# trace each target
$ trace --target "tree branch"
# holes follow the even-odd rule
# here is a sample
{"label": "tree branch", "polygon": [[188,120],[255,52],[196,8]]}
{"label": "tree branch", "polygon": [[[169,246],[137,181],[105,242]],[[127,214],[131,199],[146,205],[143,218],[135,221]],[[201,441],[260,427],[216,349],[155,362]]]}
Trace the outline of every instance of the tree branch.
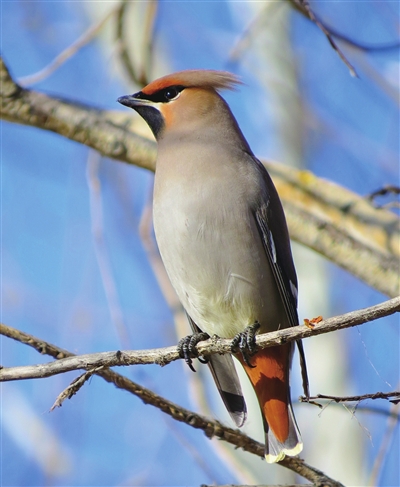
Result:
{"label": "tree branch", "polygon": [[355,402],[359,403],[364,400],[371,399],[371,400],[382,399],[387,400],[394,404],[398,404],[400,401],[400,391],[393,391],[388,393],[378,392],[374,393],[355,396],[338,396],[319,394],[315,396],[306,397],[302,396],[299,398],[300,402],[304,402],[313,404],[321,408],[324,406],[314,401],[319,399],[332,401],[336,403],[351,402]]}
{"label": "tree branch", "polygon": [[[117,388],[125,390],[139,397],[144,403],[153,405],[177,421],[185,423],[194,428],[202,430],[210,440],[214,437],[225,441],[245,451],[264,458],[264,445],[252,439],[238,430],[226,427],[217,421],[210,420],[205,417],[181,407],[170,401],[135,383],[129,379],[107,368],[93,370],[94,375],[98,375],[108,382],[114,384]],[[71,358],[76,356],[66,350],[8,326],[1,324],[0,329],[1,334],[32,347],[41,353],[49,355],[56,359]],[[327,476],[319,470],[307,464],[300,458],[285,457],[279,464],[293,471],[319,486],[338,487],[343,487],[343,485]],[[88,378],[85,373],[79,380],[78,388]],[[76,393],[76,388],[71,387],[72,391]]]}
{"label": "tree branch", "polygon": [[[163,366],[180,358],[176,345],[172,347],[134,351],[103,352],[62,358],[55,362],[34,365],[5,368],[0,369],[0,382],[50,377],[58,374],[80,369],[89,370],[98,367],[104,367],[123,366],[141,364],[157,364]],[[350,327],[365,323],[400,311],[400,296],[381,304],[328,319],[316,324],[311,328],[305,325],[281,330],[257,336],[256,342],[259,349],[275,346],[301,339]],[[222,354],[231,353],[231,340],[214,337],[206,341],[198,344],[197,348],[199,355],[206,357],[217,353]],[[9,335],[6,325],[0,324],[0,334],[14,338],[14,336]]]}
{"label": "tree branch", "polygon": [[320,30],[324,33],[332,48],[336,51],[340,58],[347,66],[350,72],[351,76],[358,77],[357,73],[352,65],[338,46],[332,37],[331,33],[326,27],[316,16],[310,7],[308,0],[292,0],[299,10],[303,13],[313,22],[317,25]]}
{"label": "tree branch", "polygon": [[116,39],[119,44],[119,53],[122,64],[124,66],[125,70],[131,81],[135,84],[139,86],[144,86],[147,84],[145,80],[138,76],[129,52],[127,39],[125,37],[126,32],[125,27],[125,20],[127,8],[131,4],[126,0],[122,0],[119,6],[117,19],[116,26]]}
{"label": "tree branch", "polygon": [[90,42],[94,37],[98,35],[110,18],[116,14],[118,8],[114,7],[103,17],[97,22],[91,26],[69,46],[60,53],[46,66],[38,72],[18,79],[22,86],[31,85],[39,82],[45,79],[49,76],[61,66],[69,59],[75,55],[79,50]]}
{"label": "tree branch", "polygon": [[[270,162],[265,164],[273,178],[283,203],[291,236],[295,240],[317,251],[389,297],[396,297],[399,293],[400,257],[400,220],[395,214],[383,209],[378,209],[361,197],[335,184],[323,180],[306,171],[300,171]],[[123,112],[101,110],[81,104],[50,97],[41,93],[21,88],[12,79],[3,61],[0,58],[1,104],[1,118],[11,122],[34,126],[54,132],[95,149],[105,156],[152,170],[155,166],[156,146],[154,142],[136,134],[132,126],[135,118]]]}
{"label": "tree branch", "polygon": [[342,41],[351,46],[363,51],[370,52],[377,52],[396,50],[400,48],[400,42],[396,40],[392,42],[383,44],[366,44],[351,38],[339,32],[335,29],[329,26],[313,13],[310,16],[310,9],[309,4],[306,6],[304,1],[300,0],[289,0],[295,10],[296,10],[314,23],[316,18],[323,27],[322,30],[327,37],[332,36]]}
{"label": "tree branch", "polygon": [[[147,11],[144,20],[144,27],[143,39],[141,40],[142,48],[142,54],[140,58],[142,61],[139,70],[136,70],[133,60],[130,55],[129,42],[127,35],[127,24],[131,30],[132,26],[126,19],[128,7],[137,7],[134,3],[122,0],[119,9],[116,26],[116,39],[119,44],[119,52],[122,64],[131,81],[135,84],[141,87],[147,85],[150,81],[148,77],[151,67],[153,59],[153,45],[154,25],[158,4],[157,0],[150,0],[147,4]],[[138,49],[137,44],[134,49]]]}
{"label": "tree branch", "polygon": [[299,171],[274,163],[264,163],[273,179],[283,203],[291,238],[315,250],[384,294],[393,297],[400,295],[400,219],[394,213],[376,208],[372,202],[334,183],[318,178],[308,171]]}
{"label": "tree branch", "polygon": [[85,104],[48,96],[39,92],[22,88],[13,81],[2,58],[0,58],[0,74],[1,118],[7,121],[36,127],[53,132],[97,150],[103,155],[149,169],[154,170],[156,147],[154,142],[133,133],[131,129],[132,117],[120,111],[106,111],[91,107]]}

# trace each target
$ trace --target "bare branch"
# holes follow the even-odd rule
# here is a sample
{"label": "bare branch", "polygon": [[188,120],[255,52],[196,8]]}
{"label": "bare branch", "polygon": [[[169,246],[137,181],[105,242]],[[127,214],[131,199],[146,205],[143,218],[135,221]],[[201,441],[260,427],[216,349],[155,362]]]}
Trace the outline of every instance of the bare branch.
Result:
{"label": "bare branch", "polygon": [[118,42],[119,46],[119,54],[123,65],[131,81],[135,84],[142,86],[146,84],[137,76],[135,68],[128,49],[127,42],[125,38],[125,30],[124,26],[127,7],[131,4],[126,0],[122,0],[120,5],[118,9],[118,13],[116,27],[116,38]]}
{"label": "bare branch", "polygon": [[57,407],[61,407],[63,402],[67,399],[71,399],[81,388],[92,376],[94,374],[98,372],[104,368],[102,367],[96,367],[98,368],[91,369],[73,380],[69,386],[65,389],[57,396],[56,400],[53,405],[50,409],[51,412]]}
{"label": "bare branch", "polygon": [[135,4],[126,0],[122,0],[121,4],[118,9],[118,14],[116,28],[116,38],[119,44],[119,52],[122,63],[131,81],[135,84],[142,87],[148,84],[150,81],[148,77],[151,67],[153,56],[153,43],[154,25],[158,4],[157,0],[151,0],[147,2],[147,11],[144,21],[145,25],[142,43],[142,54],[140,57],[142,64],[138,73],[129,51],[126,28],[126,24],[127,8],[136,8]]}
{"label": "bare branch", "polygon": [[83,47],[91,41],[101,30],[110,18],[116,14],[118,8],[115,8],[110,11],[98,22],[94,24],[69,46],[53,59],[49,64],[39,71],[33,74],[23,77],[18,80],[22,86],[32,85],[41,81],[49,76],[73,56]]}
{"label": "bare branch", "polygon": [[[231,429],[223,425],[218,421],[214,421],[177,405],[170,401],[135,383],[129,379],[111,370],[103,368],[92,371],[108,382],[114,384],[117,388],[125,390],[137,396],[146,404],[151,404],[179,422],[183,422],[192,427],[203,431],[209,439],[216,437],[257,456],[264,459],[264,445],[250,438],[238,430]],[[4,335],[34,348],[41,353],[60,359],[64,357],[75,357],[72,353],[35,337],[5,325],[0,324],[0,333]],[[344,487],[340,483],[330,478],[319,470],[307,464],[300,458],[285,457],[279,464],[297,473],[318,486],[322,485],[330,487]],[[79,378],[83,384],[87,376],[85,374]]]}
{"label": "bare branch", "polygon": [[269,25],[268,22],[275,22],[274,15],[282,5],[278,2],[272,4],[274,9],[271,16],[271,5],[266,4],[264,8],[259,12],[255,16],[249,23],[239,37],[233,46],[229,54],[228,59],[228,63],[238,63],[243,56],[245,52],[249,50],[254,38],[257,37],[262,29],[268,29]]}
{"label": "bare branch", "polygon": [[398,50],[400,46],[400,41],[394,41],[389,43],[381,44],[366,44],[351,38],[339,32],[333,28],[327,26],[324,22],[324,26],[330,35],[359,50],[367,52],[382,52],[387,51]]}
{"label": "bare branch", "polygon": [[369,480],[368,485],[378,485],[378,484],[383,466],[392,442],[392,439],[398,424],[398,417],[396,418],[397,414],[400,409],[399,402],[391,406],[391,414],[388,418],[387,423],[386,430],[382,439],[381,444],[375,459],[370,476]]}
{"label": "bare branch", "polygon": [[308,0],[292,0],[308,18],[317,25],[320,30],[324,33],[333,49],[335,50],[341,59],[347,66],[352,77],[359,77],[355,69],[335,42],[332,37],[331,33],[320,20],[316,17],[314,13],[310,7]]}
{"label": "bare branch", "polygon": [[[295,240],[317,251],[389,297],[396,297],[400,291],[400,261],[399,257],[400,241],[400,220],[394,213],[377,208],[361,197],[339,186],[321,179],[306,171],[300,171],[269,162],[265,164],[273,178],[283,203],[291,236]],[[131,125],[134,118],[121,112],[104,111],[91,107],[50,97],[38,92],[23,89],[12,80],[6,67],[0,58],[1,100],[1,117],[8,121],[34,126],[52,131],[93,148],[106,156],[151,170],[155,168],[156,143],[134,133]]]}
{"label": "bare branch", "polygon": [[[180,358],[177,347],[171,347],[148,350],[105,352],[69,357],[51,363],[5,368],[0,369],[0,382],[15,380],[21,380],[48,377],[73,370],[82,369],[88,370],[100,366],[107,367],[143,364],[157,364],[163,366]],[[400,311],[400,296],[381,304],[328,319],[318,323],[312,328],[303,325],[257,336],[257,348],[261,349],[321,334],[362,324]],[[206,357],[216,353],[222,354],[231,353],[231,340],[214,337],[206,341],[199,343],[197,347],[199,355]],[[6,326],[2,324],[0,328],[0,333],[8,337]]]}
{"label": "bare branch", "polygon": [[154,142],[133,133],[131,129],[132,117],[127,113],[100,110],[81,103],[74,102],[48,96],[39,92],[22,88],[13,81],[2,59],[0,57],[0,74],[1,118],[8,121],[41,128],[61,135],[71,140],[81,143],[99,151],[103,155],[149,169],[154,170],[156,151],[156,146]]}
{"label": "bare branch", "polygon": [[102,187],[100,178],[98,173],[101,157],[99,153],[94,151],[90,151],[88,156],[87,163],[86,177],[89,191],[91,229],[95,253],[110,314],[112,324],[118,336],[120,346],[127,349],[130,345],[129,334],[120,303],[117,289],[104,232],[103,208],[102,199]]}
{"label": "bare branch", "polygon": [[[329,26],[319,18],[318,19],[319,23],[323,25],[324,29],[328,32],[329,35],[334,37],[357,49],[368,52],[379,52],[395,50],[399,49],[400,45],[400,41],[394,41],[390,43],[380,44],[366,44],[355,40],[339,32],[335,29],[333,27]],[[307,9],[302,0],[290,0],[290,2],[295,9],[301,13],[310,20],[314,21],[309,14],[309,4]],[[314,12],[313,14],[314,18],[318,18],[317,17]]]}
{"label": "bare branch", "polygon": [[283,203],[291,238],[315,250],[391,298],[400,294],[400,219],[394,213],[376,208],[373,203],[334,183],[316,177],[308,171],[298,171],[280,164],[270,162],[265,164],[273,179]]}
{"label": "bare branch", "polygon": [[364,197],[370,201],[374,201],[376,197],[381,196],[385,196],[389,194],[396,195],[400,195],[400,187],[398,186],[391,185],[387,185],[383,187],[367,195],[368,196]]}
{"label": "bare branch", "polygon": [[387,392],[389,393],[378,392],[374,393],[355,396],[338,396],[319,394],[315,396],[310,396],[309,398],[302,396],[299,398],[301,402],[305,402],[317,405],[317,406],[322,407],[322,405],[315,402],[314,401],[319,399],[323,399],[333,401],[336,403],[347,402],[360,402],[369,399],[373,400],[380,399],[388,400],[393,403],[396,404],[400,402],[400,391]]}

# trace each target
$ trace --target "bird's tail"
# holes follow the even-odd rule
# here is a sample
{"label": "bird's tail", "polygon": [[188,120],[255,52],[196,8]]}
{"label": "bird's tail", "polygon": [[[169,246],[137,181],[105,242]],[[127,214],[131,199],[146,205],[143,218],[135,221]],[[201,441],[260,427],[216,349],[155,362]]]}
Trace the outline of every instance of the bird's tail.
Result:
{"label": "bird's tail", "polygon": [[208,364],[222,399],[231,417],[239,428],[242,426],[246,419],[247,412],[246,405],[241,388],[238,376],[234,365],[232,356],[227,354],[228,355],[212,355],[209,359]]}
{"label": "bird's tail", "polygon": [[293,412],[290,401],[288,405],[289,427],[289,434],[283,442],[275,435],[274,431],[270,428],[268,423],[264,418],[265,444],[265,458],[268,463],[273,463],[278,462],[283,459],[285,455],[292,456],[298,455],[303,449],[303,444],[301,438]]}
{"label": "bird's tail", "polygon": [[292,343],[280,346],[267,348],[258,352],[255,356],[251,358],[252,368],[245,364],[242,359],[238,357],[245,369],[252,383],[256,393],[263,416],[265,435],[265,458],[268,463],[274,463],[283,459],[285,455],[294,456],[301,452],[303,447],[300,435],[292,409],[290,398],[289,373],[292,353]]}

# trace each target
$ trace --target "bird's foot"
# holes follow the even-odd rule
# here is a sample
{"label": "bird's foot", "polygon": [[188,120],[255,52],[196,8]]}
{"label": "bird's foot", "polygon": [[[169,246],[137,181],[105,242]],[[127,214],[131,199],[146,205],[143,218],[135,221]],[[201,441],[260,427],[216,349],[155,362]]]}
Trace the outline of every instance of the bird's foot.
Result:
{"label": "bird's foot", "polygon": [[242,356],[244,361],[249,367],[254,368],[250,361],[250,357],[255,354],[257,350],[256,341],[255,339],[257,330],[261,327],[257,320],[254,324],[247,326],[245,330],[237,334],[233,339],[231,343],[231,348],[232,352],[240,352]]}
{"label": "bird's foot", "polygon": [[210,338],[208,334],[203,332],[199,332],[185,337],[180,340],[177,345],[179,356],[184,359],[186,363],[193,372],[196,372],[192,364],[192,359],[197,358],[202,363],[207,363],[208,361],[199,357],[198,352],[196,346],[199,342],[204,341]]}

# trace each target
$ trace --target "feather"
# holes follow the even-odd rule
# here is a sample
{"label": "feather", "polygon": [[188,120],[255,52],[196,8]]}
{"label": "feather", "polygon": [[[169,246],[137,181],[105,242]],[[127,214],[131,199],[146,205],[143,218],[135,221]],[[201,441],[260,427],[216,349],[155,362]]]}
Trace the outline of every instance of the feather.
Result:
{"label": "feather", "polygon": [[234,90],[237,85],[242,83],[237,76],[229,72],[212,70],[187,70],[165,76],[154,81],[146,86],[142,91],[145,95],[151,95],[163,89],[173,86],[182,86],[186,88],[193,87],[204,88],[208,89],[221,90],[225,89]]}
{"label": "feather", "polygon": [[[278,232],[287,232],[285,223],[283,225],[284,217],[283,210],[279,210],[280,205],[274,204],[272,210],[271,205],[279,201],[279,197],[268,173],[262,164],[258,159],[254,158],[263,176],[268,193],[267,199],[265,204],[257,209],[255,217],[261,238],[282,299],[290,325],[296,327],[299,323],[297,311],[297,278],[292,259],[288,259],[285,253],[290,252],[287,248],[282,247],[284,241],[289,245],[289,235],[282,235]],[[296,341],[299,351],[304,393],[309,398],[309,385],[307,369],[304,351],[301,340]],[[277,252],[275,246],[274,239],[282,244]],[[292,292],[295,288],[296,293]]]}
{"label": "feather", "polygon": [[[240,383],[231,355],[212,355],[207,362],[218,390],[226,408],[232,419],[239,428],[243,425],[247,416],[247,409]],[[199,328],[187,313],[187,317],[193,332],[196,333],[202,332]]]}
{"label": "feather", "polygon": [[293,345],[287,344],[277,347],[271,347],[259,351],[251,358],[253,367],[248,367],[239,353],[237,357],[241,362],[255,390],[263,416],[263,420],[265,436],[265,458],[268,463],[273,463],[281,460],[286,454],[293,456],[299,453],[302,449],[301,437],[292,411],[289,382],[289,371]]}

